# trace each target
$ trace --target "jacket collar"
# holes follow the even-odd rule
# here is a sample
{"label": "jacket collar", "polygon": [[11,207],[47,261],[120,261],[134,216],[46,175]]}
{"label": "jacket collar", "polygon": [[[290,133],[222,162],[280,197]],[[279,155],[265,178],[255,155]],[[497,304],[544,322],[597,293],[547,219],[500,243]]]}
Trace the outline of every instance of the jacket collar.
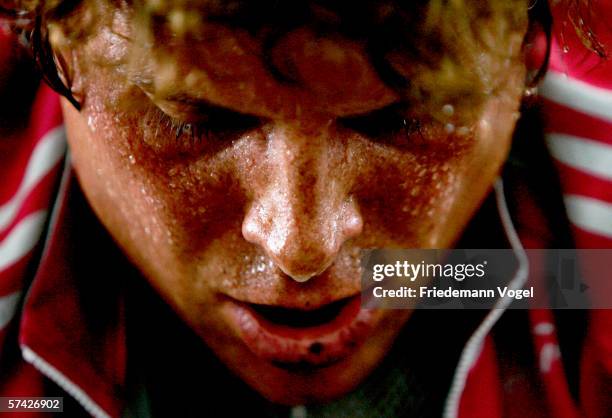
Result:
{"label": "jacket collar", "polygon": [[59,192],[54,206],[41,260],[25,300],[20,327],[19,341],[24,358],[78,401],[94,417],[121,416],[126,364],[126,355],[123,282],[127,275],[137,274],[113,243],[104,229],[96,220],[83,195],[67,158]]}

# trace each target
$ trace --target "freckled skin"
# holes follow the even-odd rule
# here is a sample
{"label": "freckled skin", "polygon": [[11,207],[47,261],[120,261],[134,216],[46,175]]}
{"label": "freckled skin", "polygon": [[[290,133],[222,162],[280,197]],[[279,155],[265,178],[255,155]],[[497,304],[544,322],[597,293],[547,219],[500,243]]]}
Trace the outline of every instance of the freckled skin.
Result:
{"label": "freckled skin", "polygon": [[[311,33],[305,29],[289,36],[283,45],[292,55],[305,86],[287,86],[272,80],[257,59],[234,53],[241,48],[227,48],[228,42],[251,50],[258,46],[238,32],[216,30],[226,42],[198,46],[198,59],[181,56],[180,48],[175,49],[179,74],[170,85],[230,109],[262,117],[261,125],[229,137],[186,146],[166,125],[146,124],[147,117],[155,108],[150,93],[127,83],[124,75],[108,66],[84,66],[77,85],[83,86],[84,107],[80,114],[64,100],[63,109],[74,165],[88,200],[113,237],[159,292],[229,368],[265,397],[279,403],[294,404],[333,399],[351,390],[377,366],[410,315],[410,311],[377,311],[378,321],[373,333],[348,357],[328,367],[305,373],[285,371],[254,355],[238,337],[238,331],[229,324],[224,312],[229,299],[304,309],[311,309],[360,292],[359,250],[363,248],[445,248],[451,246],[485,196],[507,155],[522,91],[524,67],[517,47],[504,74],[503,87],[483,101],[479,109],[454,108],[454,117],[465,116],[467,129],[446,133],[444,126],[426,126],[425,137],[414,135],[404,139],[370,138],[340,124],[340,116],[377,110],[397,100],[397,94],[382,83],[369,64],[361,45],[337,38],[325,41],[319,53]],[[84,59],[106,54],[110,40],[104,35],[74,53]],[[185,109],[160,101],[160,108],[181,114]],[[199,77],[186,77],[197,66]],[[114,44],[113,55],[122,47]]]}

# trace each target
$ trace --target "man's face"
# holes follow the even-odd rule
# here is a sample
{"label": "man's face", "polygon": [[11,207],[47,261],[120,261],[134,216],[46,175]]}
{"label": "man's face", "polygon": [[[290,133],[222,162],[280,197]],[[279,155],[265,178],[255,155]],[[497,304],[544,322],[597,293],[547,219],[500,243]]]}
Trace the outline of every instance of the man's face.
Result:
{"label": "man's face", "polygon": [[[289,32],[276,44],[271,57],[262,57],[260,40],[246,31],[208,23],[200,36],[187,42],[174,37],[133,48],[123,35],[130,36],[129,12],[105,11],[108,26],[95,32],[99,34],[66,54],[76,63],[72,82],[85,103],[80,113],[64,101],[64,113],[74,166],[92,207],[118,243],[156,289],[231,370],[267,398],[279,403],[296,404],[332,399],[351,390],[378,365],[411,312],[359,310],[361,248],[444,248],[452,245],[488,191],[507,154],[521,96],[524,73],[520,50],[525,27],[499,32],[498,49],[467,49],[460,54],[464,66],[496,87],[469,101],[456,100],[437,109],[404,100],[401,93],[385,84],[371,64],[363,43],[337,35],[321,36],[306,26]],[[396,64],[414,77],[414,84],[445,75],[396,52]],[[265,59],[276,60],[279,68],[289,68],[298,82],[275,79]],[[122,65],[128,50],[139,50],[134,61]]]}

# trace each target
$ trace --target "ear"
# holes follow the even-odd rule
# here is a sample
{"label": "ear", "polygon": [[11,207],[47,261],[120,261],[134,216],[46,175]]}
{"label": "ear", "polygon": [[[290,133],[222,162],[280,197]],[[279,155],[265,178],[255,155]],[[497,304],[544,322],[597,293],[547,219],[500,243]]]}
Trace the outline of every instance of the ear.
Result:
{"label": "ear", "polygon": [[527,72],[526,75],[526,88],[530,88],[535,87],[544,75],[547,69],[552,39],[552,16],[547,1],[537,1],[529,10],[529,27],[524,42],[523,47]]}

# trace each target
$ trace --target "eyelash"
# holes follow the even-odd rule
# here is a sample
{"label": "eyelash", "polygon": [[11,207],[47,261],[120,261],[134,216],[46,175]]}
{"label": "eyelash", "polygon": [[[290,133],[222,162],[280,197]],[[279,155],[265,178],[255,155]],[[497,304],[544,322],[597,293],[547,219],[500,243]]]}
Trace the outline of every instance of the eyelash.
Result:
{"label": "eyelash", "polygon": [[177,154],[199,154],[203,148],[209,145],[212,136],[205,124],[183,121],[169,115],[156,106],[151,106],[141,117],[139,121],[141,132],[143,142],[155,151],[164,154],[172,155]]}
{"label": "eyelash", "polygon": [[160,123],[165,121],[166,125],[173,133],[176,140],[186,136],[187,142],[191,144],[197,144],[215,139],[227,139],[254,128],[261,125],[261,120],[257,117],[246,115],[223,109],[212,108],[199,112],[204,116],[202,121],[198,122],[189,122],[181,120],[169,115],[158,108],[160,115],[161,113]]}
{"label": "eyelash", "polygon": [[174,137],[177,141],[187,134],[187,143],[199,143],[208,138],[209,134],[204,124],[200,123],[183,121],[175,118],[165,113],[161,109],[157,109],[158,115],[157,121],[158,127],[169,129],[173,134]]}
{"label": "eyelash", "polygon": [[[221,109],[214,109],[205,113],[206,122],[189,122],[172,117],[156,106],[153,120],[148,120],[154,132],[156,147],[168,148],[183,152],[196,152],[216,139],[225,140],[263,123],[257,118]],[[393,105],[369,114],[340,119],[339,123],[348,128],[364,135],[376,141],[402,146],[408,145],[414,141],[421,141],[426,139],[430,123],[422,118],[407,116],[405,106]],[[166,135],[159,136],[160,131],[170,132],[170,138],[173,143],[169,143]]]}
{"label": "eyelash", "polygon": [[341,121],[344,126],[350,129],[363,134],[371,138],[390,139],[400,137],[404,139],[412,138],[417,135],[423,138],[425,130],[423,118],[407,116],[406,111],[402,106],[396,105],[392,105],[369,114],[346,118]]}

